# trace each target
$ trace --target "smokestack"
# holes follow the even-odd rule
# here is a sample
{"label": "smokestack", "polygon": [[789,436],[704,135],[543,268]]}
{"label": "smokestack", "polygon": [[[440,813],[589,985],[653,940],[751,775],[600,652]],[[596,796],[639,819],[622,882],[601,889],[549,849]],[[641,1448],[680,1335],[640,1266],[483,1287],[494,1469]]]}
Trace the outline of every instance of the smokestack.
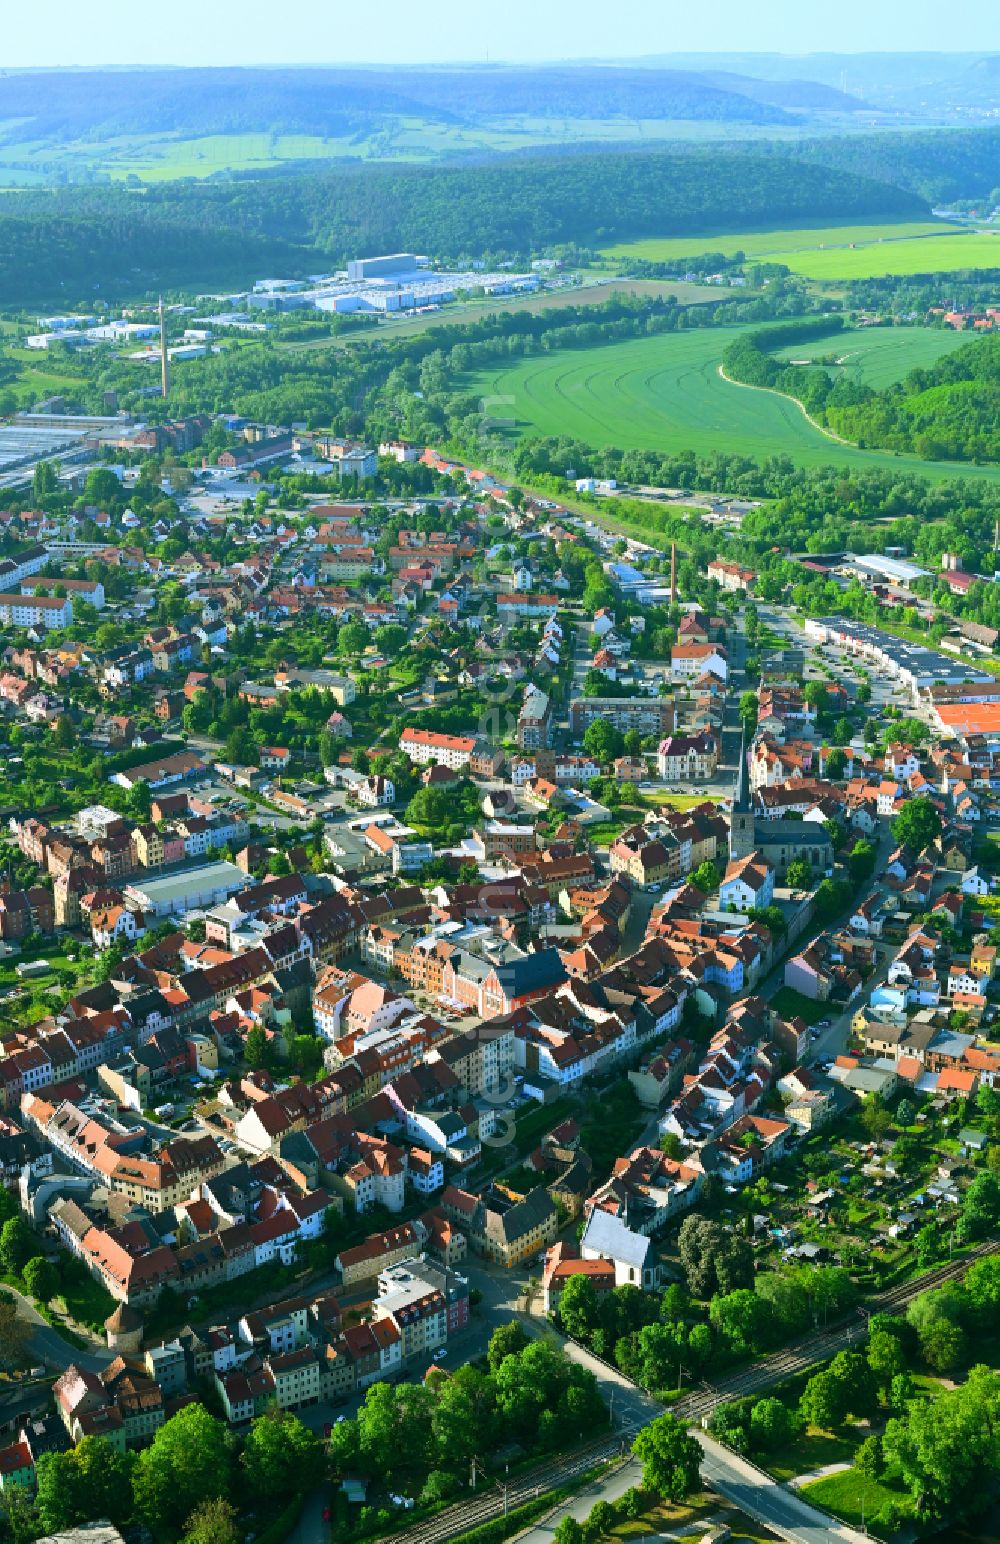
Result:
{"label": "smokestack", "polygon": [[677,600],[677,575],[676,571],[677,559],[677,553],[676,542],[672,542],[671,547],[670,599],[671,605],[676,604]]}
{"label": "smokestack", "polygon": [[163,399],[167,398],[169,390],[169,362],[166,339],[164,307],[163,307],[162,294],[159,298],[160,354],[161,358],[161,390]]}

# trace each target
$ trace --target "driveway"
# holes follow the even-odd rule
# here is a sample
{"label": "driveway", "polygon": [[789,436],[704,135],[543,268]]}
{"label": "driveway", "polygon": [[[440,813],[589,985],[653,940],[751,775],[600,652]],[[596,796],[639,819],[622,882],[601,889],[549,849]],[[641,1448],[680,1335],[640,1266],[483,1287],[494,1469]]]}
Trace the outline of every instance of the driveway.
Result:
{"label": "driveway", "polygon": [[286,1544],[326,1544],[330,1534],[330,1525],[323,1520],[323,1510],[328,1506],[330,1499],[330,1487],[325,1484],[307,1494],[298,1522],[286,1538]]}

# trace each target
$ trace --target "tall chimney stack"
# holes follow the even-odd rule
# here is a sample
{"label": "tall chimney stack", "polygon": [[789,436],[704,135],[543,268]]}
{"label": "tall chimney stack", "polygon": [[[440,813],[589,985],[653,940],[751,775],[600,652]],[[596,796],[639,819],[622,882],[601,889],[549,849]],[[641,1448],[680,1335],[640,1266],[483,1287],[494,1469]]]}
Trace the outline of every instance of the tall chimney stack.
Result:
{"label": "tall chimney stack", "polygon": [[677,561],[677,553],[676,542],[672,542],[671,547],[670,597],[671,605],[676,604],[677,600],[677,573],[676,569]]}
{"label": "tall chimney stack", "polygon": [[167,348],[164,307],[161,294],[159,301],[160,350],[161,362],[161,390],[163,399],[167,398],[169,390],[169,360]]}

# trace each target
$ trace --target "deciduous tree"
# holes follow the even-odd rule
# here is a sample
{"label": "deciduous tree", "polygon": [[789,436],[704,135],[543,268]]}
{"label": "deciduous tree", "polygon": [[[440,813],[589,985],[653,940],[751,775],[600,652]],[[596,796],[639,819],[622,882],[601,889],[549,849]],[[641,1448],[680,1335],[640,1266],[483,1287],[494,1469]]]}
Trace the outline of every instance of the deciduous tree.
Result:
{"label": "deciduous tree", "polygon": [[135,1471],[133,1487],[137,1508],[153,1533],[177,1537],[185,1521],[202,1501],[229,1496],[232,1473],[232,1443],[228,1432],[201,1404],[191,1404],[172,1416],[156,1433],[151,1446],[140,1452]]}
{"label": "deciduous tree", "polygon": [[633,1443],[633,1451],[643,1464],[643,1487],[666,1499],[679,1503],[700,1485],[701,1449],[697,1441],[671,1412],[667,1412],[654,1420],[639,1432]]}
{"label": "deciduous tree", "polygon": [[242,1457],[243,1468],[252,1488],[261,1496],[300,1493],[317,1483],[322,1471],[322,1453],[319,1440],[292,1412],[275,1408],[254,1420],[246,1437]]}

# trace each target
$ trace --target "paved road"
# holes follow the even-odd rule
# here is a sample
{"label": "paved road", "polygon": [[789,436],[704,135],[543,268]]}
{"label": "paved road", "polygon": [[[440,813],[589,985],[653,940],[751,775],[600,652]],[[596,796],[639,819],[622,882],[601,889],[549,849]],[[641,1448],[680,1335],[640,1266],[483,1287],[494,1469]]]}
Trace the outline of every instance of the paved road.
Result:
{"label": "paved road", "polygon": [[551,1544],[557,1527],[569,1515],[582,1523],[596,1504],[600,1500],[616,1502],[625,1491],[641,1483],[641,1465],[633,1458],[615,1467],[604,1477],[599,1477],[579,1491],[576,1495],[520,1536],[520,1544]]}
{"label": "paved road", "polygon": [[[865,1536],[838,1524],[752,1464],[718,1444],[702,1428],[696,1431],[704,1453],[703,1474],[707,1484],[792,1544],[820,1544],[824,1539],[837,1538],[855,1543]],[[865,1334],[864,1315],[860,1313],[804,1338],[712,1385],[704,1385],[671,1406],[675,1414],[694,1423],[706,1420],[716,1405],[730,1398],[762,1391],[860,1341]],[[603,1363],[578,1344],[565,1339],[546,1322],[521,1318],[529,1334],[554,1338],[574,1361],[592,1371],[610,1410],[617,1436],[629,1443],[636,1431],[662,1411],[662,1406],[617,1370]],[[918,1293],[963,1274],[973,1257],[1000,1252],[1000,1241],[989,1241],[967,1256],[881,1294],[867,1305],[866,1311],[902,1309]]]}
{"label": "paved road", "polygon": [[20,1316],[30,1324],[32,1333],[27,1347],[26,1356],[35,1363],[45,1363],[48,1368],[61,1372],[72,1362],[87,1370],[96,1372],[107,1366],[116,1354],[96,1345],[89,1351],[79,1350],[40,1315],[31,1300],[9,1285],[2,1289],[16,1299]]}
{"label": "paved road", "polygon": [[839,1539],[851,1544],[866,1544],[868,1536],[835,1521],[744,1459],[716,1442],[704,1431],[696,1433],[703,1450],[702,1475],[707,1484],[752,1517],[792,1544],[822,1544],[831,1539]]}
{"label": "paved road", "polygon": [[323,1521],[323,1511],[330,1501],[330,1487],[324,1484],[306,1495],[298,1522],[291,1532],[287,1535],[286,1544],[327,1544],[330,1534],[330,1525]]}

